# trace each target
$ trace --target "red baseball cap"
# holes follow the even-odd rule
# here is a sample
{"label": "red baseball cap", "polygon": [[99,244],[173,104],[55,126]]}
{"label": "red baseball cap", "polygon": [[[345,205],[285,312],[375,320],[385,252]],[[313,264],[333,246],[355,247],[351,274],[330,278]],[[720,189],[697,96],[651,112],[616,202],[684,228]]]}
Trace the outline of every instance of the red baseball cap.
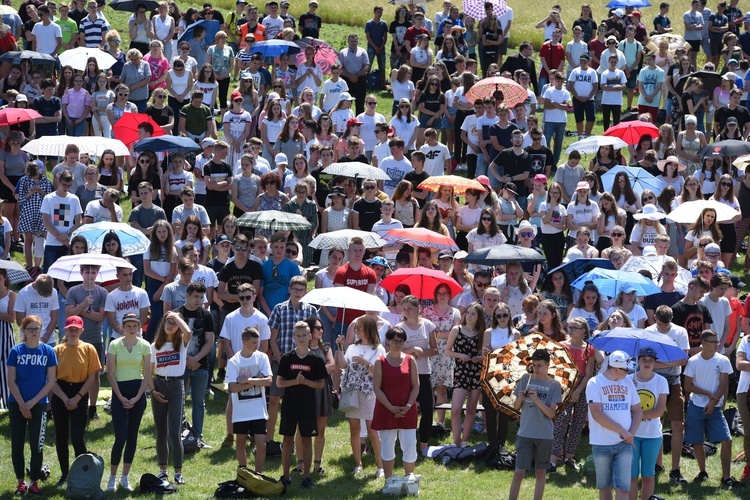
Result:
{"label": "red baseball cap", "polygon": [[82,318],[79,316],[75,316],[75,315],[67,318],[65,325],[65,328],[76,328],[83,329],[84,325]]}

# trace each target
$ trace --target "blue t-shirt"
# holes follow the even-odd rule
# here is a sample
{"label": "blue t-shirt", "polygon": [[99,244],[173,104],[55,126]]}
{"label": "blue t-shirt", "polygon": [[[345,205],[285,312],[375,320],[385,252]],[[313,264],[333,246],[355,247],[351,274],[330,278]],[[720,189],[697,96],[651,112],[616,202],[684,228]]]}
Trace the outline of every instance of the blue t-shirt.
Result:
{"label": "blue t-shirt", "polygon": [[262,264],[262,269],[263,277],[262,281],[263,289],[263,295],[271,311],[276,305],[284,301],[289,299],[289,283],[292,278],[301,274],[299,266],[290,260],[285,258],[282,262],[277,265],[274,264],[272,259],[269,259]]}
{"label": "blue t-shirt", "polygon": [[[714,28],[720,28],[728,25],[729,21],[728,17],[722,14],[715,13],[709,16],[709,22],[711,22]],[[709,31],[709,40],[714,41],[721,41],[725,33],[723,32],[720,33]]]}
{"label": "blue t-shirt", "polygon": [[382,44],[384,36],[388,33],[388,26],[386,22],[381,19],[378,23],[372,19],[366,23],[365,29],[365,33],[369,33],[371,38],[372,42],[378,46]]}
{"label": "blue t-shirt", "polygon": [[[52,366],[57,366],[57,358],[54,349],[45,343],[40,343],[38,347],[32,349],[28,347],[23,342],[11,348],[6,365],[16,368],[16,383],[25,402],[32,399],[38,394],[47,382],[47,369]],[[49,401],[46,395],[38,402],[45,404]],[[9,396],[9,401],[17,402],[12,392]]]}

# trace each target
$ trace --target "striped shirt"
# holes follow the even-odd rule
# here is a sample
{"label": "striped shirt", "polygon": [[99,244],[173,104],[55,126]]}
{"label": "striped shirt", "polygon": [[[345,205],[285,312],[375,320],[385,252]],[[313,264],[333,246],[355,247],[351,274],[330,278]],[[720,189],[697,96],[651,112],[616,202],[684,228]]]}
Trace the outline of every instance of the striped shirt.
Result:
{"label": "striped shirt", "polygon": [[102,43],[104,35],[107,30],[106,23],[103,19],[98,18],[92,22],[88,15],[79,23],[79,33],[83,33],[86,47],[91,48],[99,47]]}

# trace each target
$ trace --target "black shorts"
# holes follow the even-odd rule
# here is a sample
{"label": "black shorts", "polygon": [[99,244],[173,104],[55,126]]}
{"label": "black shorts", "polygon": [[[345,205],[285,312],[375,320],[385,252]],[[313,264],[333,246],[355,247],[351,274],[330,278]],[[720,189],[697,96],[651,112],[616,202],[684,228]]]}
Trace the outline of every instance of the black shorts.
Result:
{"label": "black shorts", "polygon": [[317,419],[313,408],[312,414],[307,413],[302,415],[297,412],[289,411],[285,411],[282,409],[279,429],[279,433],[284,436],[295,436],[298,427],[301,437],[314,437],[318,435],[317,428]]}
{"label": "black shorts", "polygon": [[205,208],[209,217],[210,222],[213,224],[221,224],[224,218],[230,213],[228,205],[206,205]]}
{"label": "black shorts", "polygon": [[259,435],[265,435],[267,432],[267,421],[264,419],[259,419],[255,420],[236,422],[233,423],[233,433],[236,434]]}
{"label": "black shorts", "polygon": [[699,52],[701,47],[701,40],[686,40],[686,42],[690,45],[691,49],[691,51],[695,52]]}

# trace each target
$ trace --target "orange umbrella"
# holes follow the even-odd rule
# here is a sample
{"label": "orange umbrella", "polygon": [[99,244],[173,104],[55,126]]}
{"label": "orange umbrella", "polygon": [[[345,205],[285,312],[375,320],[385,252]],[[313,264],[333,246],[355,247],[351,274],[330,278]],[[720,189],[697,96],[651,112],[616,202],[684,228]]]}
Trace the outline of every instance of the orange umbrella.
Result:
{"label": "orange umbrella", "polygon": [[418,189],[426,190],[438,193],[442,187],[446,186],[454,188],[454,194],[464,194],[468,189],[472,189],[482,191],[486,190],[482,184],[475,180],[453,175],[446,175],[440,176],[429,177],[418,185]]}

